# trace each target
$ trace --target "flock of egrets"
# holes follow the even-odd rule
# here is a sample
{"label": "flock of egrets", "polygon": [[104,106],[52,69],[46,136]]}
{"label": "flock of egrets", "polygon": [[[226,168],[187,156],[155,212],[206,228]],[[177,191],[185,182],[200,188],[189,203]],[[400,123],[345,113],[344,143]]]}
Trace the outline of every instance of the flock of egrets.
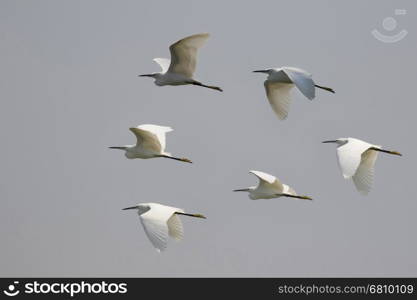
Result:
{"label": "flock of egrets", "polygon": [[[162,71],[157,73],[138,75],[155,78],[155,84],[159,86],[170,85],[194,85],[221,91],[220,87],[203,84],[193,78],[196,65],[197,50],[208,40],[209,34],[205,33],[190,36],[180,40],[170,46],[171,59],[161,58],[155,58],[154,61],[160,65]],[[379,151],[399,156],[400,152],[385,150],[381,146],[371,144],[355,138],[341,138],[334,140],[326,141],[322,143],[336,143],[338,160],[344,178],[352,179],[358,191],[363,194],[367,194],[370,190],[373,181],[374,165]],[[310,73],[292,66],[253,71],[268,74],[268,76],[264,83],[267,98],[273,110],[279,119],[283,120],[287,117],[291,100],[290,92],[294,86],[305,96],[311,100],[315,98],[315,87],[334,93],[333,89],[315,84]],[[125,209],[136,209],[139,215],[146,234],[156,249],[160,251],[166,248],[168,235],[177,240],[183,239],[183,228],[179,215],[206,218],[200,214],[190,214],[181,209],[156,203],[142,203]],[[173,130],[169,127],[149,124],[145,124],[130,129],[136,137],[137,141],[135,145],[119,146],[109,148],[124,150],[127,158],[131,159],[168,158],[184,162],[191,163],[190,159],[177,157],[165,151],[166,145],[165,134]],[[249,171],[259,179],[258,185],[242,189],[233,190],[248,192],[251,200],[284,197],[312,200],[310,197],[298,195],[293,189],[272,175],[259,171]]]}

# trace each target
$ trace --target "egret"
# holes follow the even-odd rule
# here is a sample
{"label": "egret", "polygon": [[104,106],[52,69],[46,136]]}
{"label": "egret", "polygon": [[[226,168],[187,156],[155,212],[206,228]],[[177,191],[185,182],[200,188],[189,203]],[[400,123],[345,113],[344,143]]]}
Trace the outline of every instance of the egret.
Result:
{"label": "egret", "polygon": [[297,193],[292,188],[287,185],[280,182],[276,177],[266,173],[259,171],[253,171],[253,170],[248,172],[258,177],[259,181],[258,186],[254,186],[247,188],[233,190],[236,192],[240,191],[249,192],[249,198],[253,200],[262,199],[269,199],[281,197],[288,197],[301,199],[308,200],[313,200],[310,197],[297,195]]}
{"label": "egret", "polygon": [[185,158],[180,158],[172,156],[169,152],[165,152],[166,144],[166,133],[174,130],[170,127],[149,124],[145,124],[135,127],[129,128],[132,133],[136,136],[137,140],[136,145],[118,146],[113,146],[108,148],[113,149],[125,150],[125,156],[129,159],[141,158],[142,159],[156,158],[158,157],[167,158],[189,163],[193,163],[189,159]]}
{"label": "egret", "polygon": [[378,152],[382,152],[394,155],[400,155],[402,154],[396,151],[384,150],[378,145],[374,145],[358,139],[349,137],[350,138],[341,138],[334,140],[323,141],[323,143],[337,143],[337,153],[339,166],[345,179],[352,179],[358,191],[364,195],[368,194],[372,185],[374,173],[374,165],[377,158]]}
{"label": "egret", "polygon": [[295,85],[302,94],[312,101],[315,97],[315,87],[334,93],[335,93],[333,89],[315,84],[312,78],[312,75],[304,70],[292,67],[283,67],[279,68],[275,68],[263,70],[257,70],[252,72],[269,74],[264,83],[267,97],[270,104],[273,110],[279,119],[283,120],[287,118],[291,100],[290,91]]}
{"label": "egret", "polygon": [[199,218],[207,218],[200,214],[193,214],[185,213],[183,209],[168,206],[157,203],[140,203],[135,206],[124,208],[124,210],[136,209],[145,232],[151,242],[158,252],[162,251],[166,249],[168,236],[169,236],[179,241],[183,238],[183,227],[179,215],[182,215]]}
{"label": "egret", "polygon": [[200,47],[204,45],[209,36],[208,32],[200,34],[196,34],[182,39],[173,44],[169,47],[171,55],[171,59],[163,58],[154,58],[153,60],[161,67],[162,71],[157,73],[138,75],[144,77],[151,77],[155,79],[154,83],[158,86],[171,85],[175,86],[178,85],[187,85],[189,84],[222,91],[221,87],[206,85],[192,78],[195,71],[196,65],[197,52]]}

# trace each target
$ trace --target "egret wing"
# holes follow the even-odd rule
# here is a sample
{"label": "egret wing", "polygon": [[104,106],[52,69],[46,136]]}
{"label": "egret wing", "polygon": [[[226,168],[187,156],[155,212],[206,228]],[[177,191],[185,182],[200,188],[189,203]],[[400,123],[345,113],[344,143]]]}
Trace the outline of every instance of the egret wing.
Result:
{"label": "egret wing", "polygon": [[311,74],[301,69],[289,67],[285,67],[281,69],[285,72],[286,76],[287,75],[300,91],[303,94],[309,99],[311,100],[315,98],[315,89],[314,82],[312,79]]}
{"label": "egret wing", "polygon": [[271,185],[278,189],[282,191],[284,190],[283,184],[274,176],[271,175],[264,172],[251,170],[252,171],[248,172],[258,177],[259,181],[259,187],[262,188],[264,187],[267,188],[271,187]]}
{"label": "egret wing", "polygon": [[343,174],[344,178],[351,178],[356,172],[361,162],[362,157],[362,153],[369,149],[372,145],[362,141],[355,139],[350,138],[347,143],[337,148],[337,153],[339,165]]}
{"label": "egret wing", "polygon": [[169,67],[169,72],[181,74],[189,78],[192,78],[195,71],[196,65],[197,51],[200,47],[204,45],[209,36],[209,33],[203,33],[190,36],[180,40],[170,46],[171,59],[171,63]]}
{"label": "egret wing", "polygon": [[376,150],[369,149],[363,152],[361,156],[361,160],[360,164],[355,173],[352,177],[354,183],[358,191],[364,195],[368,194],[371,188],[373,181],[374,171],[374,167],[378,154]]}
{"label": "egret wing", "polygon": [[166,146],[166,133],[173,131],[173,129],[172,128],[167,126],[163,126],[148,124],[143,124],[145,125],[140,125],[138,128],[148,131],[154,134],[157,138],[161,146],[163,152],[165,150]]}
{"label": "egret wing", "polygon": [[161,67],[162,71],[162,73],[166,73],[168,71],[170,64],[170,59],[164,58],[154,58],[153,61],[154,61]]}
{"label": "egret wing", "polygon": [[166,221],[154,220],[145,216],[147,214],[143,214],[140,219],[146,234],[153,245],[157,250],[157,251],[161,251],[165,250],[167,245],[168,231],[168,227],[166,223]]}
{"label": "egret wing", "polygon": [[291,187],[285,184],[283,184],[284,188],[283,192],[291,195],[297,195],[296,191]]}
{"label": "egret wing", "polygon": [[168,127],[149,124],[145,124],[139,126],[135,128],[129,128],[135,135],[137,139],[137,145],[141,144],[145,148],[149,149],[156,152],[164,152],[166,145],[166,140],[165,136],[166,132],[172,131],[172,128]]}
{"label": "egret wing", "polygon": [[[167,225],[168,225],[169,235],[175,239],[177,240],[181,240],[183,237],[183,226],[180,217],[174,213],[168,220]],[[183,212],[182,210],[178,210],[179,212]]]}
{"label": "egret wing", "polygon": [[287,117],[291,101],[291,96],[290,92],[294,85],[295,84],[277,82],[266,80],[264,83],[265,88],[268,100],[273,110],[279,119],[282,120],[286,119]]}
{"label": "egret wing", "polygon": [[158,205],[153,207],[148,211],[140,216],[140,219],[143,226],[146,234],[153,245],[158,251],[162,251],[166,249],[168,236],[169,232],[168,221],[173,215],[176,209],[171,207],[164,206]]}
{"label": "egret wing", "polygon": [[145,130],[138,127],[136,128],[130,128],[130,131],[134,133],[137,139],[137,145],[154,152],[159,153],[163,151],[162,148],[161,144],[158,139],[156,135],[146,130]]}

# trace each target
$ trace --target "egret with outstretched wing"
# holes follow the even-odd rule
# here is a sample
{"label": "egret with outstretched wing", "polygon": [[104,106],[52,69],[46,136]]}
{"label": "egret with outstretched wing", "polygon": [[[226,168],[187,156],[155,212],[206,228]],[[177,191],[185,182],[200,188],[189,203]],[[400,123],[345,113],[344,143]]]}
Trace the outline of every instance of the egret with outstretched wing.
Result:
{"label": "egret with outstretched wing", "polygon": [[259,181],[258,185],[242,189],[238,189],[234,190],[235,192],[242,191],[249,193],[249,198],[253,200],[262,199],[269,199],[281,197],[286,197],[302,199],[307,200],[313,200],[310,197],[297,195],[297,193],[292,188],[285,184],[281,183],[281,181],[274,176],[260,171],[253,171],[253,170],[248,172],[258,177]]}
{"label": "egret with outstretched wing", "polygon": [[136,135],[137,141],[136,145],[118,146],[113,146],[108,148],[113,149],[125,150],[125,156],[130,159],[140,158],[145,159],[161,157],[191,163],[190,159],[184,158],[180,158],[172,156],[171,153],[165,152],[166,144],[166,133],[174,130],[170,127],[150,124],[145,124],[137,127],[130,128],[130,131]]}
{"label": "egret with outstretched wing", "polygon": [[135,206],[124,208],[124,210],[136,209],[145,232],[150,241],[158,252],[165,250],[167,246],[167,241],[169,236],[179,241],[183,238],[183,226],[179,216],[182,215],[199,218],[205,218],[205,216],[198,214],[193,214],[185,213],[183,209],[164,205],[157,203],[140,203]]}
{"label": "egret with outstretched wing", "polygon": [[357,189],[361,194],[365,195],[369,193],[373,182],[374,172],[374,166],[379,152],[402,156],[399,152],[395,151],[387,150],[382,149],[380,145],[374,145],[355,138],[341,138],[334,140],[324,141],[323,143],[337,143],[337,153],[339,166],[345,179],[352,179]]}
{"label": "egret with outstretched wing", "polygon": [[174,86],[179,85],[193,85],[200,86],[220,91],[222,91],[221,87],[206,85],[194,79],[193,77],[196,67],[197,53],[199,48],[203,46],[209,36],[208,32],[200,34],[196,34],[182,39],[173,44],[169,47],[171,55],[171,59],[163,58],[154,58],[154,61],[159,64],[162,70],[159,72],[148,74],[143,74],[138,76],[145,77],[151,77],[155,79],[154,83],[159,86],[172,85]]}
{"label": "egret with outstretched wing", "polygon": [[306,97],[311,100],[315,98],[315,87],[320,88],[330,92],[334,93],[333,89],[315,84],[312,78],[311,74],[301,69],[292,67],[284,67],[280,68],[276,68],[263,70],[257,70],[252,72],[264,73],[268,74],[268,76],[264,83],[266,94],[269,102],[273,110],[279,119],[283,120],[286,119],[288,114],[291,100],[291,91],[294,86]]}

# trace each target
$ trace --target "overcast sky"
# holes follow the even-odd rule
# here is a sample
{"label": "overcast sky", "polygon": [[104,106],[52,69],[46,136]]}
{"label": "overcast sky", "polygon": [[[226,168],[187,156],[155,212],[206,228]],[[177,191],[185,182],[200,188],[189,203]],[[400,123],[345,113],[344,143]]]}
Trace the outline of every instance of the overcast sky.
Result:
{"label": "overcast sky", "polygon": [[[416,118],[416,54],[417,2],[412,1],[165,1],[25,1],[1,0],[0,5],[0,235],[1,244],[0,276],[417,276]],[[168,46],[182,37],[207,31],[212,35],[199,54],[195,79],[223,87],[224,93],[193,86],[156,87],[150,78],[138,78],[137,74],[159,71],[152,57],[169,57]],[[358,138],[404,153],[403,157],[379,154],[373,188],[367,197],[359,195],[352,182],[344,180],[338,167],[334,145],[320,144],[323,140],[349,136]],[[311,102],[295,90],[288,119],[279,122],[267,102],[263,86],[264,74],[254,74],[251,70],[293,65],[311,72],[316,83],[335,88],[335,95],[319,90],[316,99]],[[171,239],[166,252],[157,253],[146,237],[136,213],[120,209],[141,202],[158,202],[206,215],[207,220],[182,217],[186,236],[180,244]],[[167,135],[167,151],[194,161],[192,165],[164,159],[129,160],[120,152],[106,147],[135,143],[135,138],[127,128],[145,123],[171,126],[175,130]],[[247,172],[252,169],[274,174],[301,194],[313,196],[313,202],[290,199],[250,200],[245,193],[232,193],[233,189],[256,185],[256,178]],[[397,43],[382,43],[371,35],[373,28],[390,37],[406,29],[409,35]],[[398,26],[390,32],[381,24],[385,17],[394,17]],[[406,15],[395,15],[394,9],[406,9]]]}

